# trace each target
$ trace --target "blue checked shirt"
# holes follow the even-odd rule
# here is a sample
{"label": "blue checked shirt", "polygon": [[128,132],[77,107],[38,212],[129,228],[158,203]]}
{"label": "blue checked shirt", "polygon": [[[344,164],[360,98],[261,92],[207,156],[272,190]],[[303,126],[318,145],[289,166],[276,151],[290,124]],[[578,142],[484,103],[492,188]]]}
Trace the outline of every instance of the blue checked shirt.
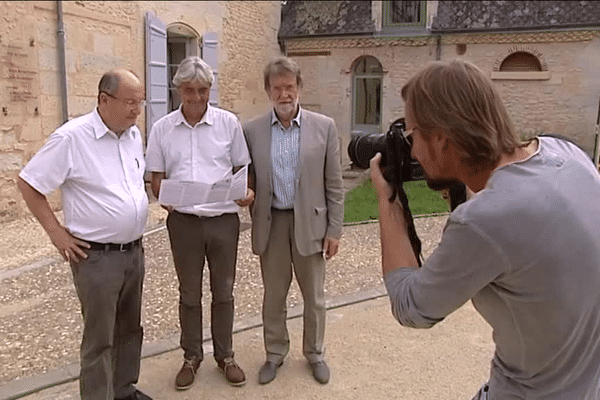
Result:
{"label": "blue checked shirt", "polygon": [[273,174],[273,188],[274,194],[272,202],[272,207],[279,209],[291,209],[294,207],[297,182],[297,172],[299,160],[300,134],[300,121],[301,109],[299,109],[297,116],[293,119],[289,128],[284,128],[273,110],[271,130],[272,130],[271,155]]}

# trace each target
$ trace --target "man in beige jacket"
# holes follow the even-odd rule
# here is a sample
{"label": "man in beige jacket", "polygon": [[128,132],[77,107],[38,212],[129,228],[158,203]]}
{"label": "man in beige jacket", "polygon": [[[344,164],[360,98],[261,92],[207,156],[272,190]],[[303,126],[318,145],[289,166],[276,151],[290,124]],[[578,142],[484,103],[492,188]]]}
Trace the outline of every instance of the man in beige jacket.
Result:
{"label": "man in beige jacket", "polygon": [[332,118],[303,109],[298,105],[302,81],[300,71],[296,63],[289,58],[281,57],[268,64],[264,73],[265,89],[273,105],[273,110],[247,123],[244,129],[252,159],[251,176],[256,197],[251,209],[252,221],[252,247],[255,254],[259,255],[264,287],[263,316],[266,362],[259,372],[259,383],[265,384],[273,380],[289,349],[289,339],[286,323],[286,302],[293,271],[303,294],[304,313],[303,352],[310,365],[314,378],[323,385],[329,381],[330,371],[324,359],[325,298],[324,294],[325,260],[334,256],[338,250],[342,227],[344,198],[337,129]]}

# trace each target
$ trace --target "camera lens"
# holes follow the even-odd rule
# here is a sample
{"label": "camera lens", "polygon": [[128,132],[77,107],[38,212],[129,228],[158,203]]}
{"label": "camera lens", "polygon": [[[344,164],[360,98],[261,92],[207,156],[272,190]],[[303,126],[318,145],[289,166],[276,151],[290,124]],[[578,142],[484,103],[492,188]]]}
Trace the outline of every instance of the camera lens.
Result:
{"label": "camera lens", "polygon": [[370,161],[379,151],[383,157],[381,164],[385,166],[386,144],[385,134],[379,134],[361,133],[359,134],[353,134],[348,149],[348,154],[353,164],[362,169],[368,169]]}

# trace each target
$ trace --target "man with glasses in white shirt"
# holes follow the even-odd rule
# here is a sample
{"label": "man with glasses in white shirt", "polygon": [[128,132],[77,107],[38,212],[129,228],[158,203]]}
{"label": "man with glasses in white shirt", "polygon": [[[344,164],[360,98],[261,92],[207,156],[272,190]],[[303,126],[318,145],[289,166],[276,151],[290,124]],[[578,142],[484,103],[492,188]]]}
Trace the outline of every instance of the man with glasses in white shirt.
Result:
{"label": "man with glasses in white shirt", "polygon": [[[97,108],[90,113],[69,121],[55,131],[19,175],[18,186],[28,207],[41,224],[64,259],[70,263],[77,293],[80,300],[84,323],[81,350],[80,392],[82,400],[107,399],[147,400],[151,398],[134,388],[139,376],[140,360],[143,332],[141,325],[141,302],[144,273],[144,258],[142,239],[146,221],[148,201],[143,178],[145,168],[141,134],[135,124],[145,100],[144,86],[133,72],[121,68],[104,73],[100,81]],[[52,211],[46,196],[61,188],[64,227],[58,220]]]}

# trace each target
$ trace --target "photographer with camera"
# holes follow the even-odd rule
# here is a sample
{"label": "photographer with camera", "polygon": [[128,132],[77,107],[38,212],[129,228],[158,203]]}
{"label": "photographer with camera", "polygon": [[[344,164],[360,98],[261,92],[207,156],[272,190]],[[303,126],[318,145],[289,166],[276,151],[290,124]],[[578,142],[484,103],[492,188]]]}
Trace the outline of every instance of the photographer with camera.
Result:
{"label": "photographer with camera", "polygon": [[490,378],[473,399],[511,399],[600,400],[600,237],[596,228],[600,225],[600,177],[587,155],[570,142],[550,137],[540,137],[520,144],[494,85],[476,66],[460,60],[448,63],[436,62],[416,74],[402,89],[406,121],[405,135],[412,144],[412,156],[420,162],[430,187],[440,190],[458,181],[476,193],[470,200],[456,208],[449,217],[438,247],[419,267],[408,232],[405,211],[398,201],[390,201],[392,187],[381,172],[380,153],[371,160],[371,176],[378,193],[383,274],[395,318],[405,327],[429,328],[471,299],[476,309],[492,327],[496,350],[492,360]]}

